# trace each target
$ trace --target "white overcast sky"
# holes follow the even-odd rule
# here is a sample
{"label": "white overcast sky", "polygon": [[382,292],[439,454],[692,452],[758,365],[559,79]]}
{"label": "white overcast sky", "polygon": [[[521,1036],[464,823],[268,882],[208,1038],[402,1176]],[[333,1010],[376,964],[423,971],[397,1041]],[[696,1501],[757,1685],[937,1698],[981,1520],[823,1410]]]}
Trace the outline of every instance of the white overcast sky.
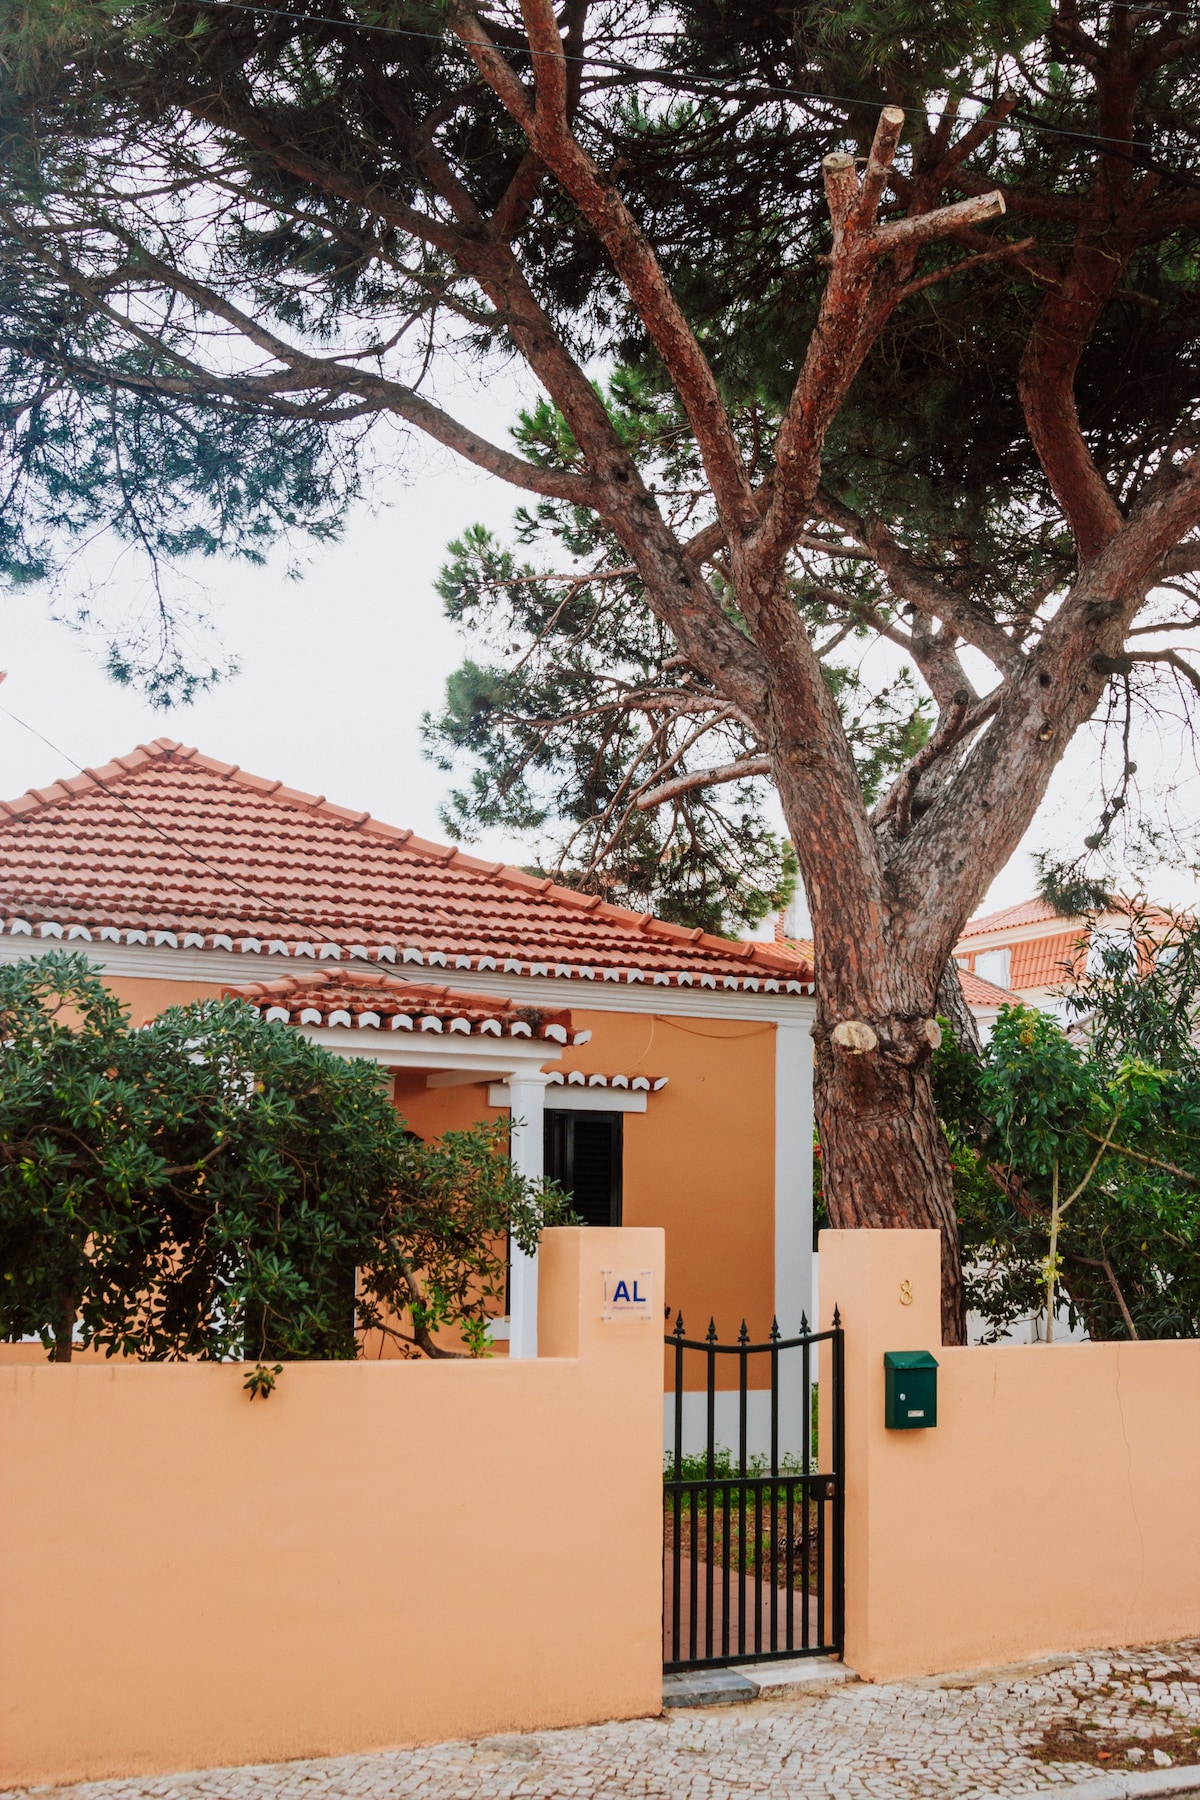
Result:
{"label": "white overcast sky", "polygon": [[[376,511],[362,506],[348,518],[342,543],[310,552],[302,580],[288,579],[283,554],[262,570],[224,563],[205,565],[198,574],[210,593],[223,643],[241,662],[241,673],[187,708],[162,713],[107,678],[92,648],[49,616],[49,596],[36,588],[0,599],[0,667],[8,671],[0,698],[0,794],[8,798],[73,772],[73,765],[96,766],[156,735],[177,738],[216,757],[438,839],[445,838],[437,813],[450,781],[421,754],[420,715],[439,703],[445,678],[462,657],[463,641],[444,619],[433,583],[450,537],[476,519],[503,530],[516,502],[512,492],[434,449],[414,447],[408,473]],[[1085,732],[1073,746],[1022,848],[992,886],[987,909],[1020,901],[1034,891],[1030,852],[1047,846],[1074,851],[1095,818],[1096,739]],[[501,437],[519,402],[512,380],[444,396],[475,425]],[[1147,773],[1171,775],[1179,754],[1169,737],[1138,748]],[[1196,899],[1192,877],[1164,873],[1155,884],[1160,897],[1183,903]],[[497,836],[477,846],[486,855],[527,861],[528,846]],[[10,717],[10,712],[51,742],[52,748]],[[118,569],[116,590],[135,579]]]}

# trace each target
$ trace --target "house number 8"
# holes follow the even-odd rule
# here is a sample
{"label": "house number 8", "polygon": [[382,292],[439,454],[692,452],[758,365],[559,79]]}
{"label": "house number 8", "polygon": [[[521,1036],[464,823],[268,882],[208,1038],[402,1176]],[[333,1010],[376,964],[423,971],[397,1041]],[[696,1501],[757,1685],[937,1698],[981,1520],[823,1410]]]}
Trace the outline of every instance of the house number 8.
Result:
{"label": "house number 8", "polygon": [[908,1280],[903,1280],[900,1285],[899,1294],[900,1304],[907,1307],[913,1303],[913,1296],[911,1282]]}

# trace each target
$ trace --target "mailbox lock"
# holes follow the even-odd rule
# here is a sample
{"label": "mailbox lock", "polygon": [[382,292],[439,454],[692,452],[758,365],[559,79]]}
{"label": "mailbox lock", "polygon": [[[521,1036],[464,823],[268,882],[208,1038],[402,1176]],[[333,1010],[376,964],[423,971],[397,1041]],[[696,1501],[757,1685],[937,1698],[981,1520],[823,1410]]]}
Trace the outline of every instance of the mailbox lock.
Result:
{"label": "mailbox lock", "polygon": [[930,1352],[925,1351],[885,1352],[885,1427],[891,1430],[911,1430],[935,1427],[937,1423],[937,1362]]}

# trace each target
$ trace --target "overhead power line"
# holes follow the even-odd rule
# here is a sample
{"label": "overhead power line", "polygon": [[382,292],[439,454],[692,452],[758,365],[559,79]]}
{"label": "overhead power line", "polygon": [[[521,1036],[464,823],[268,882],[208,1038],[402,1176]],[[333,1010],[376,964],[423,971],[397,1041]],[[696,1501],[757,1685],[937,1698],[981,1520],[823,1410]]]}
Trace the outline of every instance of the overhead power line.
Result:
{"label": "overhead power line", "polygon": [[32,735],[102,791],[120,807],[174,849],[186,856],[267,911],[265,915],[298,926],[307,934],[317,937],[324,928],[316,929],[313,920],[292,913],[276,899],[270,899],[244,883],[229,871],[211,862],[184,839],[174,834],[149,817],[94,771],[82,765],[37,729],[6,706],[0,705],[0,711]]}
{"label": "overhead power line", "polygon": [[[736,87],[716,77],[681,76],[663,68],[648,68],[610,58],[535,50],[527,47],[520,53],[532,59],[544,57],[603,70],[631,79],[656,82],[697,93],[710,92],[721,98],[767,98],[856,109],[881,110],[895,102],[869,100],[795,87],[764,83],[750,89]],[[382,25],[329,15],[293,12],[289,9],[261,4],[259,0],[191,0],[192,4],[214,12],[235,11],[266,17],[277,17],[295,25],[320,25],[342,30],[433,42],[466,50],[452,35],[409,27]],[[1187,186],[1200,187],[1200,177],[1150,160],[1155,145],[1135,140],[1115,139],[1046,122],[1022,110],[1015,126],[1007,120],[999,122],[996,129],[1027,129],[1098,148],[1123,160],[1134,161]],[[1179,18],[1194,23],[1200,30],[1200,16],[1169,5],[1139,5],[1133,0],[1113,0],[1112,9]],[[985,108],[993,103],[991,97],[969,94],[961,97]],[[927,117],[926,107],[905,105],[902,110],[914,116]]]}

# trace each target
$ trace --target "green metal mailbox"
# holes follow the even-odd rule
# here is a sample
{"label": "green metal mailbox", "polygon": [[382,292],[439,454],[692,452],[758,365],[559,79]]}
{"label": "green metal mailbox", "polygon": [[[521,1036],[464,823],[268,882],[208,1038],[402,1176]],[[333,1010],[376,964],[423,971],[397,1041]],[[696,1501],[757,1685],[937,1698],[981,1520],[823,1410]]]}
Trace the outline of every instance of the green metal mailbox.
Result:
{"label": "green metal mailbox", "polygon": [[930,1352],[925,1351],[885,1352],[885,1424],[888,1429],[907,1430],[930,1428],[937,1425],[937,1362]]}

